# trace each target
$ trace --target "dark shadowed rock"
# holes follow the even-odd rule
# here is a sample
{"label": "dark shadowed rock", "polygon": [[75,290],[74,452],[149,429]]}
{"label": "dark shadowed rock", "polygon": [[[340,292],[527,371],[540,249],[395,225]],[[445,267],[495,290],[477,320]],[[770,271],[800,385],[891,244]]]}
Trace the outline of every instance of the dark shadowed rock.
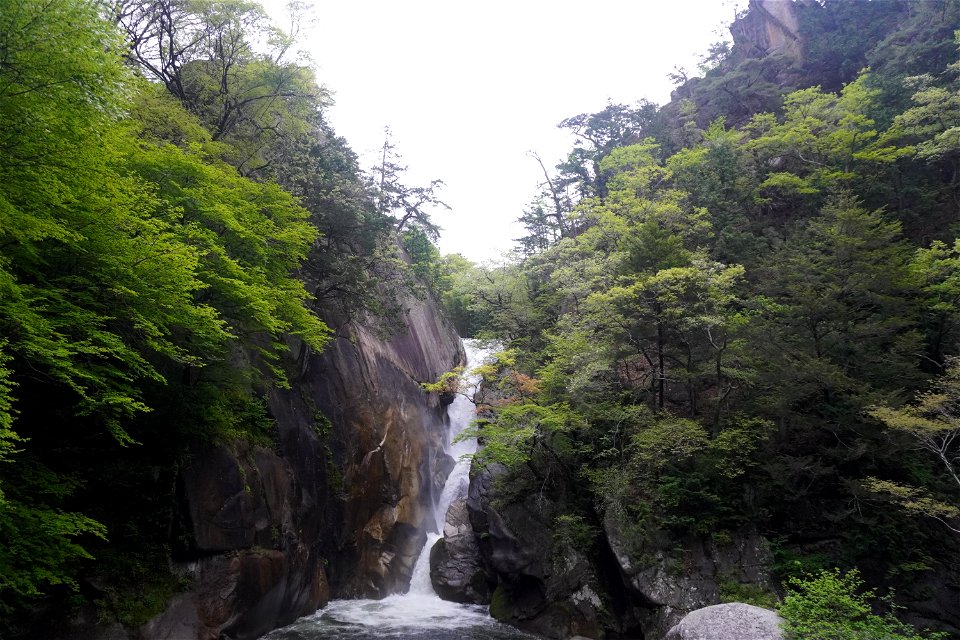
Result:
{"label": "dark shadowed rock", "polygon": [[654,532],[646,532],[640,541],[631,541],[628,532],[629,523],[622,521],[614,510],[608,510],[603,523],[606,540],[615,557],[624,581],[634,597],[644,605],[642,624],[645,634],[660,637],[684,616],[694,610],[720,603],[720,583],[732,582],[769,593],[775,591],[770,569],[773,560],[767,540],[752,530],[738,531],[721,541],[709,537],[689,537],[681,545],[671,544],[665,538],[660,545]]}
{"label": "dark shadowed rock", "polygon": [[711,606],[696,610],[688,614],[666,634],[664,640],[783,640],[784,636],[780,626],[782,620],[775,611],[741,603],[730,603]]}
{"label": "dark shadowed rock", "polygon": [[472,475],[467,501],[469,518],[477,537],[482,558],[488,572],[498,583],[491,597],[491,615],[500,621],[552,638],[569,638],[575,634],[597,639],[625,631],[607,605],[610,595],[595,565],[591,561],[588,548],[580,548],[553,535],[556,518],[564,513],[566,506],[563,492],[525,492],[511,501],[495,500],[497,478],[506,472],[502,467],[492,465]]}
{"label": "dark shadowed rock", "polygon": [[489,604],[491,594],[490,579],[483,567],[479,546],[469,519],[465,497],[453,502],[447,511],[443,537],[432,547],[430,555],[430,569],[431,581],[436,592],[442,599],[464,603]]}

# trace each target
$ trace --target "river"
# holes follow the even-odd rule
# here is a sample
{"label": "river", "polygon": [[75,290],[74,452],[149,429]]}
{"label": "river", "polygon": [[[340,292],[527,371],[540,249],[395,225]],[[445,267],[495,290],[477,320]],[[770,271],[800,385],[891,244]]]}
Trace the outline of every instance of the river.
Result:
{"label": "river", "polygon": [[[425,640],[529,640],[534,637],[496,621],[489,616],[486,606],[458,604],[441,600],[433,591],[429,574],[429,550],[441,535],[430,534],[414,568],[408,593],[389,596],[381,600],[334,600],[313,615],[302,618],[290,625],[267,634],[262,640],[371,640],[394,639]],[[464,457],[476,451],[476,440],[466,440],[455,444],[448,444],[448,451],[457,461],[446,482],[435,510],[438,531],[442,531],[444,518],[448,507],[456,499],[465,495],[468,487],[469,460]],[[474,419],[474,405],[466,397],[458,395],[448,409],[450,428],[448,443]],[[464,342],[468,370],[482,362],[487,353],[469,340]],[[476,381],[471,381],[470,394]]]}

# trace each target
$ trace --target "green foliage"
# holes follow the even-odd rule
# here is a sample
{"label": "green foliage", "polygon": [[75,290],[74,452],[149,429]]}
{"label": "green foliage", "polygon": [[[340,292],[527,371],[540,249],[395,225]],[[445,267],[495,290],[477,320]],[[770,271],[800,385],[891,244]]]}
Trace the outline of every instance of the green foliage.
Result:
{"label": "green foliage", "polygon": [[77,480],[57,476],[48,469],[32,460],[18,460],[15,471],[17,482],[7,484],[7,494],[0,503],[0,539],[5,540],[0,550],[0,610],[9,615],[52,588],[77,589],[76,572],[79,562],[93,558],[85,547],[87,542],[96,538],[105,539],[108,532],[102,524],[82,514],[63,510],[62,505],[77,489]]}
{"label": "green foliage", "polygon": [[459,391],[463,374],[463,367],[456,367],[456,368],[441,375],[436,382],[430,383],[421,383],[421,387],[428,393],[442,393],[451,394]]}
{"label": "green foliage", "polygon": [[[463,270],[458,289],[487,333],[517,350],[512,375],[491,366],[487,386],[505,392],[486,417],[494,456],[528,472],[513,474],[515,499],[550,471],[554,490],[571,477],[581,481],[564,496],[571,503],[590,500],[617,529],[627,552],[643,567],[652,548],[663,549],[693,538],[756,527],[777,540],[777,572],[785,576],[832,566],[878,565],[889,584],[909,587],[917,566],[946,570],[943,549],[957,545],[948,528],[957,528],[953,392],[942,386],[902,408],[958,352],[957,261],[956,47],[954,37],[960,3],[948,0],[917,4],[829,1],[791,4],[800,20],[802,55],[751,51],[751,36],[742,31],[731,49],[714,48],[699,78],[684,80],[670,105],[645,112],[615,105],[563,121],[580,139],[553,175],[544,167],[545,187],[522,218],[528,232],[512,262]],[[528,407],[567,407],[579,417],[563,434],[563,455],[529,454],[541,417]],[[521,372],[536,382],[537,393],[521,399],[508,382]],[[725,587],[728,597],[752,598],[733,583]]]}
{"label": "green foliage", "polygon": [[822,571],[818,574],[790,580],[788,590],[779,609],[780,613],[785,620],[784,627],[788,637],[794,640],[858,640],[862,638],[881,638],[893,640],[919,640],[923,638],[947,638],[946,634],[922,633],[900,622],[890,612],[880,616],[872,612],[877,597],[874,590],[863,590],[864,584],[857,569],[842,574],[838,569]]}
{"label": "green foliage", "polygon": [[581,420],[569,407],[562,405],[543,406],[527,402],[507,404],[498,407],[492,419],[477,422],[457,436],[459,440],[476,437],[482,439],[483,447],[475,454],[474,459],[480,465],[498,464],[511,468],[529,463],[534,456],[545,455],[555,459],[570,453],[570,443],[567,435]]}
{"label": "green foliage", "polygon": [[554,545],[561,549],[570,549],[583,551],[591,548],[598,538],[599,531],[580,514],[561,514],[554,519],[553,527]]}
{"label": "green foliage", "polygon": [[[9,125],[0,135],[0,454],[0,531],[0,607],[15,620],[34,602],[75,589],[94,551],[140,536],[145,554],[161,548],[169,517],[159,525],[133,507],[103,507],[103,494],[89,488],[104,474],[114,474],[119,487],[148,487],[139,509],[167,515],[174,498],[158,488],[190,446],[246,440],[272,446],[272,425],[262,394],[273,384],[284,384],[290,337],[321,350],[331,334],[310,308],[311,296],[296,274],[320,239],[309,212],[277,184],[266,179],[281,138],[303,137],[313,126],[322,96],[307,69],[252,52],[252,22],[260,10],[247,3],[118,3],[116,17],[124,28],[136,23],[145,28],[130,49],[100,3],[14,0],[1,11],[0,115]],[[122,54],[137,59],[167,26],[188,49],[162,79],[176,100],[137,76]],[[141,614],[117,592],[106,609],[131,624],[161,607],[171,590],[162,584]],[[109,579],[126,585],[134,566],[121,567]],[[278,32],[269,31],[270,46],[283,47]],[[228,37],[233,47],[217,47],[218,36]],[[215,74],[227,84],[211,89]]]}
{"label": "green foliage", "polygon": [[909,512],[939,520],[954,533],[960,533],[960,468],[956,441],[960,431],[960,361],[954,358],[949,361],[945,373],[936,380],[929,390],[918,395],[915,403],[898,409],[884,406],[869,407],[868,413],[894,432],[905,434],[934,460],[940,463],[939,467],[952,487],[947,491],[933,489],[937,494],[932,496],[930,490],[906,485],[894,481],[869,478],[866,483],[869,490],[889,496]]}
{"label": "green foliage", "polygon": [[742,583],[733,578],[725,578],[718,583],[721,602],[736,602],[749,604],[770,609],[776,608],[779,602],[777,595],[756,585]]}

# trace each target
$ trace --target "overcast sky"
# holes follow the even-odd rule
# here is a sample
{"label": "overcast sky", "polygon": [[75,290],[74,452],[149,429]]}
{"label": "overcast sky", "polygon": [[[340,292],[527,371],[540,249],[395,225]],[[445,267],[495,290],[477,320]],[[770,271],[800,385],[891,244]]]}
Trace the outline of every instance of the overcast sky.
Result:
{"label": "overcast sky", "polygon": [[[673,88],[666,75],[678,67],[693,71],[710,44],[729,37],[725,27],[734,19],[734,0],[599,0],[572,2],[565,0],[488,0],[484,3],[450,0],[315,0],[312,14],[316,22],[304,28],[299,38],[314,60],[319,81],[335,94],[328,119],[369,167],[383,141],[384,127],[390,125],[396,145],[409,169],[407,183],[416,187],[440,178],[447,185],[439,194],[452,210],[436,212],[434,218],[444,230],[439,244],[443,253],[460,253],[477,262],[499,257],[523,231],[513,222],[536,194],[542,173],[528,152],[536,150],[550,167],[563,159],[573,140],[555,125],[575,114],[602,110],[608,100],[632,104],[643,97],[663,105]],[[283,0],[266,0],[271,15],[282,16]]]}

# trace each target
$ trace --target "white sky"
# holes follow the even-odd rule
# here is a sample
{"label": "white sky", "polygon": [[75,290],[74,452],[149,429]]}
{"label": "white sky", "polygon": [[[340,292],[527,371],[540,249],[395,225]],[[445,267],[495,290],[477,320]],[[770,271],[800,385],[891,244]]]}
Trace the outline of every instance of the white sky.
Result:
{"label": "white sky", "polygon": [[[319,81],[334,93],[335,104],[328,113],[330,122],[360,156],[365,168],[373,164],[388,124],[408,172],[407,185],[424,186],[433,178],[447,183],[439,195],[453,210],[433,214],[443,231],[439,246],[443,253],[460,253],[476,262],[495,258],[510,248],[523,229],[513,222],[535,195],[542,176],[539,166],[526,152],[534,149],[551,169],[572,146],[572,138],[555,126],[567,116],[602,110],[608,101],[632,103],[643,97],[663,105],[673,88],[666,76],[677,66],[693,71],[709,44],[729,37],[725,27],[734,19],[735,0],[598,0],[575,2],[567,0],[488,0],[482,3],[451,0],[314,0],[315,23],[304,27],[299,38],[314,60]],[[270,15],[281,16],[284,0],[265,0]]]}

